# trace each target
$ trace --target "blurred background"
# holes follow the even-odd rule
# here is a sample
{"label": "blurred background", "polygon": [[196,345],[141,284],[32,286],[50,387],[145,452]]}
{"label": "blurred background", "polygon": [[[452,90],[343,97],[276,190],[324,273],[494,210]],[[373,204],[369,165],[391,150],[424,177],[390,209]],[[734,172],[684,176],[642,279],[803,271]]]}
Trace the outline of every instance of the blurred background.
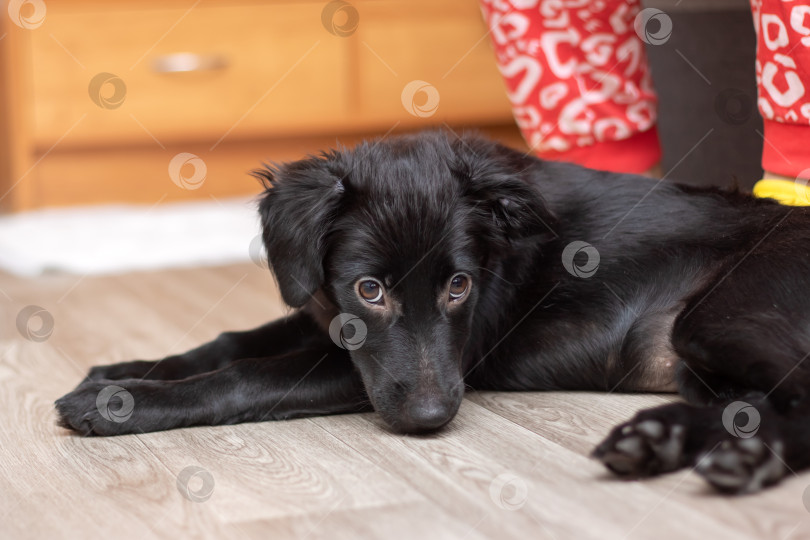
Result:
{"label": "blurred background", "polygon": [[[59,271],[83,275],[252,261],[265,267],[254,202],[262,187],[248,173],[263,162],[291,161],[322,150],[421,129],[476,130],[513,147],[529,152],[515,123],[478,0],[245,0],[230,2],[222,0],[4,0],[0,20],[0,270],[29,277]],[[663,149],[662,172],[667,181],[750,188],[761,176],[762,123],[756,110],[755,37],[747,0],[649,0],[643,5],[664,10],[672,22],[672,33],[665,43],[646,47],[659,100],[658,128]]]}
{"label": "blurred background", "polygon": [[[6,1],[0,22],[0,203],[4,213],[47,207],[113,203],[157,204],[170,201],[217,198],[258,193],[260,187],[247,173],[262,161],[290,160],[338,144],[351,145],[360,139],[434,127],[458,131],[473,127],[516,147],[526,148],[516,129],[477,0],[252,1],[126,0],[16,0]],[[754,34],[747,0],[659,0],[644,3],[666,10],[673,20],[673,37],[663,46],[647,47],[660,100],[660,128],[667,178],[697,184],[750,186],[759,176],[760,139],[754,80]],[[713,135],[696,149],[690,149],[709,129]]]}
{"label": "blurred background", "polygon": [[[246,174],[263,160],[290,160],[339,144],[350,145],[363,138],[435,126],[480,127],[521,144],[492,54],[486,29],[476,0],[425,1],[412,0],[341,2],[307,1],[139,1],[49,0],[41,26],[34,29],[18,28],[3,12],[3,120],[1,192],[4,211],[15,211],[46,206],[114,202],[144,203],[256,193],[260,185]],[[20,5],[30,21],[37,3],[30,2]]]}

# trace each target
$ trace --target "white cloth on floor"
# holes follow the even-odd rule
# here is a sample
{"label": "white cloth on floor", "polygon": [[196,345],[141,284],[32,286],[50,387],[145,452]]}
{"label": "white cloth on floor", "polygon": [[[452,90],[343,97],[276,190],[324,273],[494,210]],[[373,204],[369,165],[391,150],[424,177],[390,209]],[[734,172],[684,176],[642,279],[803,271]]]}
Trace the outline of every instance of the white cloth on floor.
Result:
{"label": "white cloth on floor", "polygon": [[45,209],[0,217],[0,268],[14,274],[31,276],[53,271],[81,274],[102,274],[176,267],[225,264],[253,260],[263,255],[257,237],[260,231],[256,200],[240,198],[216,201],[168,203],[153,207],[125,205],[71,208]]}

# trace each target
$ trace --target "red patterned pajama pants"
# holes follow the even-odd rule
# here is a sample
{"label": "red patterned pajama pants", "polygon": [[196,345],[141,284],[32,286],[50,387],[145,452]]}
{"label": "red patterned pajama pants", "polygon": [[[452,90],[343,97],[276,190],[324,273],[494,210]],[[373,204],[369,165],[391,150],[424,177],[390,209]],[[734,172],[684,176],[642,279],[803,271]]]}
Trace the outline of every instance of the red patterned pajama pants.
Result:
{"label": "red patterned pajama pants", "polygon": [[[635,173],[646,171],[660,160],[661,152],[656,127],[656,99],[643,46],[666,43],[672,31],[672,22],[664,12],[650,8],[642,10],[638,0],[480,0],[491,35],[499,68],[504,78],[515,118],[529,146],[542,158],[575,162],[594,168]],[[751,0],[754,23],[758,36],[756,70],[759,97],[758,106],[764,121],[763,169],[790,177],[810,173],[810,1]]]}

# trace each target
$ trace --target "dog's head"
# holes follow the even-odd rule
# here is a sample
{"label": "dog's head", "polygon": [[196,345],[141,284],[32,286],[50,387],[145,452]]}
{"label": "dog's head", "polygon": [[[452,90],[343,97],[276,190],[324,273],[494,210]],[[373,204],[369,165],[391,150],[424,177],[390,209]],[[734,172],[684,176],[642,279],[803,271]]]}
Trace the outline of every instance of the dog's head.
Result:
{"label": "dog's head", "polygon": [[349,349],[373,406],[393,429],[410,432],[440,428],[455,416],[464,392],[463,373],[475,359],[464,352],[474,330],[483,331],[475,319],[493,317],[505,288],[489,274],[529,241],[546,232],[553,219],[537,191],[523,178],[537,161],[501,146],[478,138],[451,139],[437,132],[363,144],[350,151],[338,151],[257,172],[268,187],[259,206],[267,255],[286,303],[298,308],[314,302],[329,302],[335,309],[329,332],[337,345]]}

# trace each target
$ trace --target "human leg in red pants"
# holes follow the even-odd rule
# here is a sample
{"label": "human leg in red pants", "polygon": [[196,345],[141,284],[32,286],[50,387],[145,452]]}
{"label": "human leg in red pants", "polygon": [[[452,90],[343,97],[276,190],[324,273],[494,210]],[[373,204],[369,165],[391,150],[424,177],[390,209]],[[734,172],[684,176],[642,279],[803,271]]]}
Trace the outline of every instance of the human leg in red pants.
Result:
{"label": "human leg in red pants", "polygon": [[750,0],[758,39],[756,69],[759,98],[758,106],[764,121],[764,141],[762,163],[766,179],[798,180],[799,186],[782,185],[784,194],[780,196],[780,183],[764,181],[757,185],[755,193],[762,196],[772,196],[788,203],[793,194],[799,198],[792,203],[810,204],[804,188],[810,178],[810,5],[806,2],[788,2],[776,0]]}
{"label": "human leg in red pants", "polygon": [[640,9],[638,0],[481,0],[482,10],[489,26],[499,68],[504,78],[516,120],[527,142],[536,154],[546,159],[575,162],[593,168],[623,172],[643,173],[660,161],[661,153],[656,127],[656,101],[643,44],[633,27]]}

